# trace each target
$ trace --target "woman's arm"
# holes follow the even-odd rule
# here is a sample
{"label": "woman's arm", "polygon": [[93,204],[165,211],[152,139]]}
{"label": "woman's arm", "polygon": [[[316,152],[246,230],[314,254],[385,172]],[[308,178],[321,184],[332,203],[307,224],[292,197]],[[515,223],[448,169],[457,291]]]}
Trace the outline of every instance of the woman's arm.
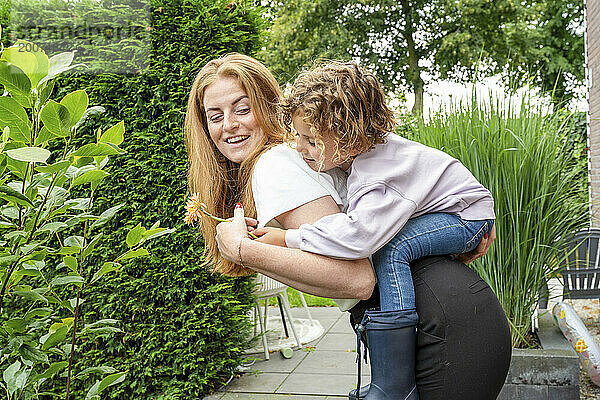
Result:
{"label": "woman's arm", "polygon": [[[217,226],[217,239],[221,253],[226,259],[239,263],[240,254],[244,265],[288,285],[304,292],[324,297],[366,299],[370,297],[375,283],[374,271],[368,259],[348,261],[334,259],[298,250],[274,246],[248,239],[242,209],[236,209],[234,221],[222,223]],[[311,223],[324,216],[339,212],[339,208],[330,196],[325,196],[301,205],[274,218],[286,228],[295,228],[304,223]]]}
{"label": "woman's arm", "polygon": [[323,297],[336,298],[353,298],[366,299],[370,298],[375,282],[373,269],[368,259],[355,260],[351,261],[337,260],[296,249],[291,249],[257,242],[250,239],[244,238],[238,256],[241,256],[244,265],[285,284],[303,292]]}

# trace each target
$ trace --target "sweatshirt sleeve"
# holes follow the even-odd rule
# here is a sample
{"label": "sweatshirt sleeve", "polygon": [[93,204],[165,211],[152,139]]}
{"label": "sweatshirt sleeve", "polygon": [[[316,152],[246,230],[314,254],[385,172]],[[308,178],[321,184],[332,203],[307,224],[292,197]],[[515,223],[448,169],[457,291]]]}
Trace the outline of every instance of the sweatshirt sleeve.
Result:
{"label": "sweatshirt sleeve", "polygon": [[286,245],[291,248],[297,248],[306,251],[340,259],[359,259],[364,258],[374,253],[382,247],[396,235],[414,213],[417,207],[416,203],[382,182],[378,182],[364,188],[349,200],[349,206],[347,214],[341,213],[325,216],[312,224],[303,224],[297,229],[287,230],[285,237]]}

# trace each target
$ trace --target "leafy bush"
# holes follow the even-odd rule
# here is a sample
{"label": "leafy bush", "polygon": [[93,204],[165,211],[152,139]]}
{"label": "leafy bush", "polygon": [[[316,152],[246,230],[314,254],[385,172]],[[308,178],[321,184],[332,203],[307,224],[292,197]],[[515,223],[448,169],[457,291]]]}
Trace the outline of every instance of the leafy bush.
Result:
{"label": "leafy bush", "polygon": [[[94,340],[98,336],[121,332],[115,319],[87,320],[80,317],[81,307],[94,284],[107,274],[120,270],[125,261],[150,254],[142,245],[150,239],[172,232],[155,224],[149,231],[139,224],[127,233],[123,252],[109,261],[104,256],[93,257],[104,238],[98,229],[115,215],[122,205],[114,205],[99,214],[93,202],[102,181],[109,175],[107,165],[111,156],[124,153],[118,146],[123,142],[125,129],[122,121],[103,131],[98,128],[94,143],[72,147],[73,138],[89,116],[102,111],[102,107],[89,107],[87,92],[79,90],[68,93],[58,102],[51,99],[56,76],[73,68],[73,52],[60,53],[50,58],[34,43],[19,40],[15,45],[0,51],[0,81],[5,93],[0,99],[0,127],[3,131],[0,146],[0,224],[3,233],[0,242],[0,300],[2,323],[0,331],[0,345],[3,357],[3,380],[0,384],[10,399],[31,399],[40,395],[62,395],[52,383],[57,374],[66,378],[66,400],[74,379],[89,381],[89,377],[108,375],[90,386],[85,397],[94,400],[105,388],[124,381],[126,373],[107,366],[95,366],[81,370],[73,367],[80,339]],[[47,148],[49,142],[57,143],[60,150],[52,154]]]}
{"label": "leafy bush", "polygon": [[[223,0],[152,0],[150,4],[152,26],[150,31],[151,63],[147,72],[128,75],[73,73],[60,79],[58,90],[61,95],[77,88],[85,88],[92,104],[102,104],[106,110],[101,119],[93,115],[86,126],[81,129],[75,144],[94,138],[97,127],[125,120],[130,137],[122,147],[128,153],[114,158],[115,164],[103,184],[106,189],[95,202],[100,208],[117,202],[126,204],[119,212],[120,219],[108,222],[104,229],[106,243],[96,249],[107,258],[124,250],[124,244],[118,239],[139,223],[146,226],[156,219],[177,231],[152,247],[152,255],[139,262],[133,261],[87,296],[81,316],[87,320],[117,319],[122,321],[123,335],[100,337],[82,343],[77,368],[108,364],[119,370],[128,371],[127,380],[106,395],[116,399],[180,399],[201,398],[224,382],[241,362],[241,351],[247,347],[251,332],[247,315],[252,303],[252,285],[248,279],[231,279],[209,274],[201,264],[202,238],[182,223],[186,191],[186,157],[182,129],[188,93],[196,73],[209,59],[233,51],[252,55],[261,43],[262,21],[259,11],[245,5]],[[74,393],[78,398],[84,395],[84,386],[75,384]]]}
{"label": "leafy bush", "polygon": [[573,133],[576,120],[563,114],[545,115],[525,100],[520,104],[505,103],[491,98],[487,106],[472,104],[459,106],[447,113],[437,114],[426,123],[421,120],[415,134],[415,139],[429,146],[441,149],[461,161],[492,194],[495,201],[497,239],[486,256],[473,263],[474,268],[496,293],[510,322],[514,347],[526,344],[526,334],[531,331],[531,318],[540,296],[539,289],[546,279],[557,274],[557,264],[552,261],[563,244],[568,234],[584,227],[588,223],[586,172],[587,167],[573,157]]}

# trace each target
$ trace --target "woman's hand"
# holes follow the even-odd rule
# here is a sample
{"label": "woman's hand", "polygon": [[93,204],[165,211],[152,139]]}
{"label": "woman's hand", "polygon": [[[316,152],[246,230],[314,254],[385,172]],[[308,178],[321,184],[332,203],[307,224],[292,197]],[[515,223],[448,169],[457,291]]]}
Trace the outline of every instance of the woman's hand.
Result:
{"label": "woman's hand", "polygon": [[468,264],[473,261],[485,255],[488,251],[491,245],[496,237],[496,233],[495,224],[494,224],[487,238],[483,238],[475,249],[469,252],[457,255],[454,255],[456,259],[466,264]]}
{"label": "woman's hand", "polygon": [[244,217],[244,213],[242,205],[238,203],[234,211],[234,217],[229,221],[219,223],[216,227],[216,238],[219,250],[222,256],[226,259],[237,264],[241,265],[240,254],[240,247],[241,241],[248,238],[247,221]]}
{"label": "woman's hand", "polygon": [[277,228],[268,227],[265,227],[254,230],[254,234],[259,237],[257,240],[258,242],[265,243],[282,247],[286,247],[285,236],[285,230]]}

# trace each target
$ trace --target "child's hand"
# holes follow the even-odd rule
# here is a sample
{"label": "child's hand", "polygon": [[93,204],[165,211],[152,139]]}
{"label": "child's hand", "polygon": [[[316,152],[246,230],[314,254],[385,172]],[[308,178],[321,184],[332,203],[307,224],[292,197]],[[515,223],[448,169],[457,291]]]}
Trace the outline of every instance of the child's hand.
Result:
{"label": "child's hand", "polygon": [[496,233],[495,224],[494,224],[489,234],[481,240],[478,246],[473,250],[469,252],[461,254],[455,255],[456,259],[466,264],[468,264],[473,261],[485,255],[489,249],[496,237]]}
{"label": "child's hand", "polygon": [[254,230],[253,233],[260,238],[254,240],[263,243],[265,243],[282,247],[287,247],[285,241],[285,230],[277,228],[268,227],[265,227]]}

